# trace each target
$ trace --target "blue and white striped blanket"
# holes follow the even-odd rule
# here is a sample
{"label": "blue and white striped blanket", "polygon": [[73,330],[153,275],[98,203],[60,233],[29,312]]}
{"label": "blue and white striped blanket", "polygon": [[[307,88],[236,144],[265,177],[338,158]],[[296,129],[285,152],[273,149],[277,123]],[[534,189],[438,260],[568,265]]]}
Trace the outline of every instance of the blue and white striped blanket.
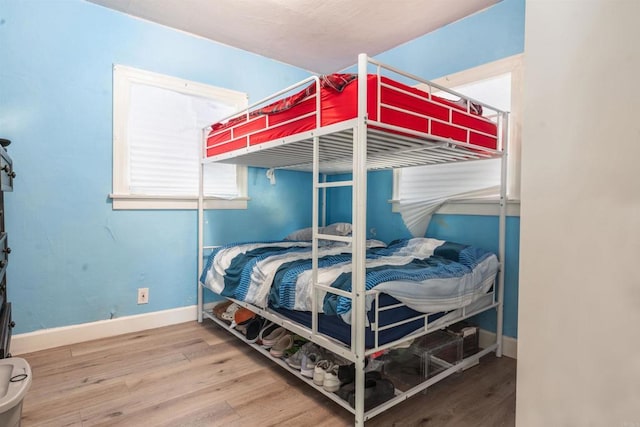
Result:
{"label": "blue and white striped blanket", "polygon": [[[414,309],[423,312],[445,311],[465,306],[487,292],[492,285],[499,265],[495,255],[483,249],[430,238],[415,238],[396,241],[385,247],[374,246],[367,250],[365,287],[387,293]],[[295,310],[312,311],[312,295],[311,244],[307,242],[280,241],[229,245],[216,249],[210,256],[200,280],[216,293],[241,300],[264,308],[268,305]],[[318,283],[347,291],[351,291],[351,260],[350,247],[342,242],[319,247]],[[351,305],[351,299],[320,291],[318,310],[327,314],[338,314],[348,321]]]}

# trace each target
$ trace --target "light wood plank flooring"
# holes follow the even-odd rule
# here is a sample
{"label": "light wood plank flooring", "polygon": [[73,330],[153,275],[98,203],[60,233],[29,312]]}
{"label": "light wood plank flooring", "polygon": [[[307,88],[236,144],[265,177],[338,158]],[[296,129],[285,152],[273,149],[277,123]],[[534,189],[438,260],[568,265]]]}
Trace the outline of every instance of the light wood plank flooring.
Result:
{"label": "light wood plank flooring", "polygon": [[[22,426],[242,426],[347,426],[353,424],[353,415],[209,321],[200,324],[192,322],[22,355],[32,366],[34,383],[24,399]],[[513,426],[515,418],[515,360],[504,357],[499,359],[489,354],[479,365],[445,380],[422,394],[417,395],[369,421],[366,426]]]}

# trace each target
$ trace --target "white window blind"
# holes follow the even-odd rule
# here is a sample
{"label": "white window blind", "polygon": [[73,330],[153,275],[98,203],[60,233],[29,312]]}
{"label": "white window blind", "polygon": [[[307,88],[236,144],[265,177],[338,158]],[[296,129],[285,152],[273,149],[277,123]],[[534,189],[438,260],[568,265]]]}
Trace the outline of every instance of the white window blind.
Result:
{"label": "white window blind", "polygon": [[[114,69],[114,135],[113,190],[112,196],[114,209],[192,209],[197,207],[200,161],[204,128],[245,107],[247,103],[246,94],[124,66],[116,65]],[[216,163],[206,163],[203,172],[203,183],[206,209],[246,209],[247,193],[247,167]]]}
{"label": "white window blind", "polygon": [[500,181],[500,159],[490,159],[492,160],[474,161],[448,164],[403,168],[399,174],[398,196],[399,200],[445,200],[451,197],[461,197],[482,189],[489,189],[480,193],[488,195],[496,195]]}
{"label": "white window blind", "polygon": [[400,213],[407,228],[415,237],[425,236],[432,214],[449,200],[485,197],[492,197],[499,193],[500,176],[499,172],[500,164],[500,159],[479,161],[406,168],[397,171],[395,175],[397,191],[394,200],[394,210]]}
{"label": "white window blind", "polygon": [[[169,195],[194,196],[198,194],[199,177],[198,177],[202,128],[234,112],[234,108],[214,100],[175,92],[171,90],[140,84],[133,84],[131,88],[131,106],[127,133],[129,141],[129,187],[131,194],[168,196]],[[204,194],[208,196],[216,196],[229,198],[239,196],[235,165],[213,164],[205,164]]]}

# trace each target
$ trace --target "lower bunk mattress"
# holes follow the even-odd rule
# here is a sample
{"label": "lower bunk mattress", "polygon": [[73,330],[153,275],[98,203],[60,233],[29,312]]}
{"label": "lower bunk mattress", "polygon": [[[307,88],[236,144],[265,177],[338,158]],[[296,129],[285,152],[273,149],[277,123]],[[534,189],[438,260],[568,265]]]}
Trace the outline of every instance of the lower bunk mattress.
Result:
{"label": "lower bunk mattress", "polygon": [[[380,292],[380,306],[403,303],[397,308],[379,311],[378,327],[409,319],[423,313],[444,313],[468,306],[486,295],[493,285],[499,264],[495,254],[477,247],[429,238],[414,238],[394,241],[388,245],[375,241],[367,242],[365,283],[368,324],[375,323],[373,307],[375,293]],[[271,241],[233,244],[217,248],[210,255],[201,276],[203,285],[222,296],[236,299],[264,309],[269,308],[301,324],[311,325],[313,278],[311,255],[312,249],[310,241]],[[351,292],[351,245],[339,242],[321,244],[318,250],[318,284]],[[320,332],[346,343],[350,342],[351,299],[318,289],[316,301]],[[424,319],[420,318],[379,332],[378,346],[401,338],[424,326]],[[374,346],[374,332],[367,326],[367,347]],[[435,314],[429,317],[431,321],[444,314]]]}
{"label": "lower bunk mattress", "polygon": [[[410,319],[415,319],[390,328],[379,331],[377,345],[384,345],[403,338],[425,327],[424,317],[415,318],[423,314],[406,306],[402,305],[379,313],[377,327],[381,328]],[[351,345],[351,326],[338,316],[321,313],[318,316],[318,331],[322,334],[338,340],[347,345]],[[272,310],[284,317],[311,329],[312,321],[312,312],[291,310],[280,308],[273,308]],[[365,329],[365,347],[368,349],[376,347],[375,333],[371,327],[375,320],[375,311],[370,309],[367,313],[367,325]],[[398,300],[386,294],[380,294],[380,307],[384,307],[399,304]],[[439,312],[428,315],[428,323],[445,318],[447,313]]]}

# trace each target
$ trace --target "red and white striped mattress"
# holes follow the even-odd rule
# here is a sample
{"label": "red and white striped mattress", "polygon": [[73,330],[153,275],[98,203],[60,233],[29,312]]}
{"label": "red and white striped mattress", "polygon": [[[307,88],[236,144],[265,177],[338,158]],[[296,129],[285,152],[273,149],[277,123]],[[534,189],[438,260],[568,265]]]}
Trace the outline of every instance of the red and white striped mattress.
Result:
{"label": "red and white striped mattress", "polygon": [[[497,127],[495,123],[482,115],[482,108],[478,105],[451,101],[385,77],[371,74],[367,78],[367,99],[368,121],[391,125],[475,146],[497,149]],[[317,128],[316,87],[314,83],[296,94],[255,110],[224,123],[213,124],[207,137],[206,156],[210,157],[231,152],[300,133]],[[357,114],[357,76],[352,74],[335,74],[321,77],[320,94],[320,127],[355,118]],[[394,129],[389,132],[399,132]]]}

